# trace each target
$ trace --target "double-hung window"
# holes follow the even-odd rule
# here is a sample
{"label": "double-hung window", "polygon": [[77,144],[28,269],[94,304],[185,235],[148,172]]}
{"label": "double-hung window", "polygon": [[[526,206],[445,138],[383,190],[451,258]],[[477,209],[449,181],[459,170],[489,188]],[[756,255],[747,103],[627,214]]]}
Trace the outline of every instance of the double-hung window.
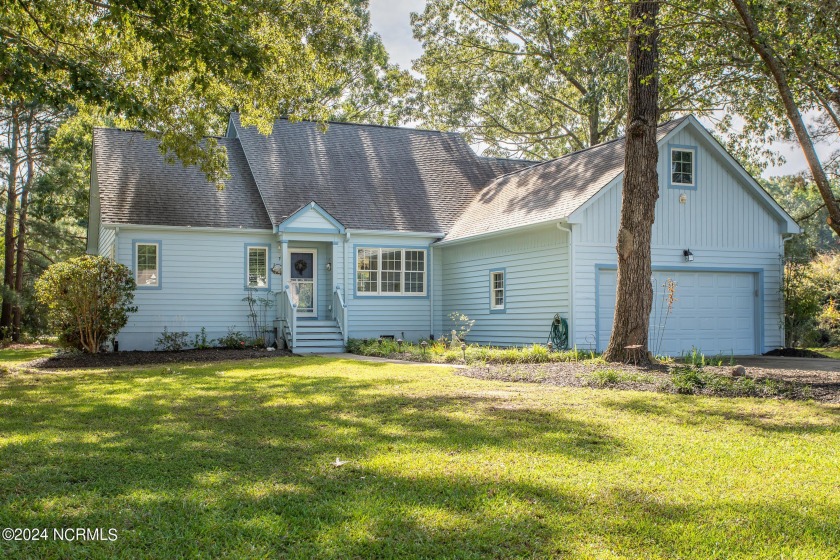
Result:
{"label": "double-hung window", "polygon": [[268,247],[256,247],[252,246],[247,248],[247,288],[262,289],[268,288]]}
{"label": "double-hung window", "polygon": [[490,307],[491,311],[501,311],[505,309],[506,290],[505,289],[505,271],[501,270],[490,272]]}
{"label": "double-hung window", "polygon": [[135,246],[135,279],[138,287],[158,287],[160,284],[160,244],[156,242],[137,242]]}
{"label": "double-hung window", "polygon": [[695,180],[696,176],[695,165],[695,150],[688,148],[671,148],[671,185],[676,186],[692,187],[696,186]]}
{"label": "double-hung window", "polygon": [[426,249],[392,248],[358,248],[356,258],[356,293],[360,295],[395,295],[422,296],[426,294]]}

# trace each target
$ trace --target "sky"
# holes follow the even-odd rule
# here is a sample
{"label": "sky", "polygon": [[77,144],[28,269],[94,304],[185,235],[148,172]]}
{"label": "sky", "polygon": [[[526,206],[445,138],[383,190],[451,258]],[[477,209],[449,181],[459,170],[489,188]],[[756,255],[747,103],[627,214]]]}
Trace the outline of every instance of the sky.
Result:
{"label": "sky", "polygon": [[[422,12],[426,0],[370,0],[370,7],[372,27],[381,37],[392,61],[405,69],[411,69],[411,61],[422,56],[422,46],[413,38],[409,19],[411,12]],[[792,143],[777,143],[771,146],[787,160],[783,165],[766,169],[762,175],[766,177],[796,173],[807,170],[807,165],[798,144]],[[824,162],[833,150],[840,148],[840,142],[833,145],[817,145],[817,151]],[[712,123],[704,121],[707,126]]]}

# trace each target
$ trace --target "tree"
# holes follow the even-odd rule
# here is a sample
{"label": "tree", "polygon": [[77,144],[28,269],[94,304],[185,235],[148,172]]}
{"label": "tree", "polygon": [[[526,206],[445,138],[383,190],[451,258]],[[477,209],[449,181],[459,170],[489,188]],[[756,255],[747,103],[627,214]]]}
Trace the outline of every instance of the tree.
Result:
{"label": "tree", "polygon": [[[622,201],[617,243],[618,263],[616,304],[612,334],[604,356],[607,361],[626,361],[632,358],[648,364],[648,328],[653,296],[651,280],[651,241],[655,204],[659,197],[657,128],[659,116],[658,51],[659,30],[657,23],[659,0],[634,0],[630,5],[630,22],[627,45],[628,75],[628,109]],[[641,345],[640,351],[628,351],[627,346]]]}
{"label": "tree", "polygon": [[[616,3],[575,0],[431,0],[422,15],[413,16],[414,35],[423,42],[424,53],[414,66],[423,76],[418,115],[426,126],[463,131],[469,142],[485,144],[487,153],[498,155],[550,158],[616,138],[623,133],[626,114],[626,14]],[[678,10],[667,9],[669,39],[659,46],[663,51],[660,85],[660,114],[667,116],[686,111],[701,113],[717,107],[717,90],[694,78],[690,31],[685,25],[686,16]]]}
{"label": "tree", "polygon": [[102,345],[111,337],[117,334],[127,323],[129,313],[136,312],[137,308],[132,305],[136,285],[131,271],[125,266],[105,257],[86,255],[53,265],[38,279],[35,285],[38,300],[48,309],[50,323],[64,345],[76,348],[89,353],[97,353]]}
{"label": "tree", "polygon": [[337,0],[326,3],[316,0],[178,0],[174,2],[148,2],[136,0],[84,1],[49,0],[31,2],[20,0],[5,3],[0,19],[0,99],[59,107],[84,102],[125,118],[134,126],[153,132],[170,158],[200,166],[211,179],[221,179],[227,170],[224,149],[211,139],[202,144],[202,138],[219,132],[229,111],[238,108],[244,121],[267,130],[278,115],[324,120],[336,105],[369,113],[373,109],[355,105],[345,94],[365,92],[369,101],[380,104],[383,92],[402,89],[406,78],[383,60],[378,37],[371,33],[365,2],[358,0]]}
{"label": "tree", "polygon": [[[795,70],[796,63],[809,65],[819,61],[803,61],[793,57],[784,60],[772,46],[772,34],[762,30],[757,23],[755,12],[766,13],[766,6],[760,4],[756,7],[751,6],[744,0],[731,0],[743,23],[743,32],[748,43],[761,59],[767,72],[771,77],[777,89],[787,117],[799,143],[809,167],[814,181],[824,201],[828,214],[828,224],[840,237],[840,203],[833,192],[826,173],[821,163],[795,97],[790,74],[786,63],[792,62]],[[828,115],[836,119],[837,115],[833,110],[832,101],[828,101],[824,95],[820,95],[819,87],[814,84],[810,84]],[[835,93],[840,93],[840,79],[834,83]],[[829,32],[836,37],[836,27]],[[835,97],[833,103],[838,104],[840,97]],[[840,119],[835,120],[840,132]],[[785,8],[796,9],[786,3]],[[788,34],[792,31],[787,29],[784,34]],[[839,53],[835,49],[834,56]],[[834,12],[838,10],[835,5]]]}

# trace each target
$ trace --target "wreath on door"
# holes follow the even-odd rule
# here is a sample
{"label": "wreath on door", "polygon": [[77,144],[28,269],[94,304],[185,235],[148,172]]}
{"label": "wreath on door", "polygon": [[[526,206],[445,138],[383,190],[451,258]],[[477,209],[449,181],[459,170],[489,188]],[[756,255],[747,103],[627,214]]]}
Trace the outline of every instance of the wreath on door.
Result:
{"label": "wreath on door", "polygon": [[296,261],[294,265],[295,269],[298,273],[298,274],[302,276],[304,271],[306,270],[308,266],[307,262],[303,259],[300,259]]}

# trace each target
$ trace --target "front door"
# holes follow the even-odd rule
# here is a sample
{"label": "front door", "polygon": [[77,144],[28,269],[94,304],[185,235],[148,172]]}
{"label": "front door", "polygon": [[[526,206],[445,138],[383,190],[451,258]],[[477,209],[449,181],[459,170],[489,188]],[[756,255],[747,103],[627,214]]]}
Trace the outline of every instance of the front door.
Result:
{"label": "front door", "polygon": [[317,317],[317,253],[315,249],[297,249],[290,252],[290,267],[292,300],[297,306],[297,316],[302,317]]}

